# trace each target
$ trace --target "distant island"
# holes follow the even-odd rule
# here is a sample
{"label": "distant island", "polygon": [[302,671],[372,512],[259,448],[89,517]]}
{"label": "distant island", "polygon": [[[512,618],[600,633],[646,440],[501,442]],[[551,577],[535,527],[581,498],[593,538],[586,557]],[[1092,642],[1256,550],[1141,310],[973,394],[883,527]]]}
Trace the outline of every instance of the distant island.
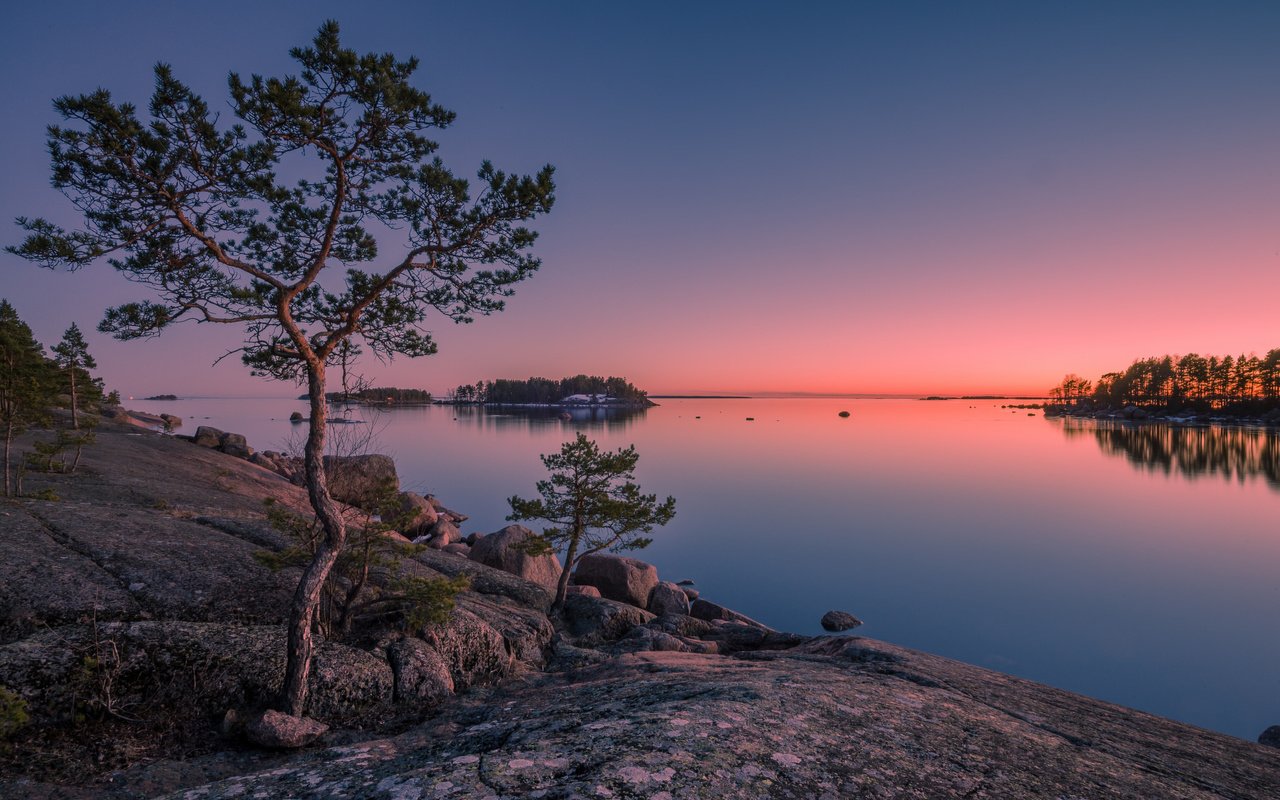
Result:
{"label": "distant island", "polygon": [[573,406],[604,406],[630,408],[642,408],[657,405],[648,399],[647,393],[620,377],[605,377],[581,374],[556,380],[538,377],[532,377],[524,380],[500,379],[460,385],[451,391],[445,399],[436,401],[441,404],[460,405],[517,405],[550,407]]}
{"label": "distant island", "polygon": [[160,394],[143,398],[148,401],[175,401],[179,399],[175,394]]}
{"label": "distant island", "polygon": [[[350,392],[338,392],[326,393],[326,399],[331,403],[353,405],[384,406],[410,406],[431,405],[434,401],[432,394],[428,391],[421,389],[407,389],[395,387],[373,387]],[[309,395],[303,394],[297,399],[304,400],[309,399]]]}

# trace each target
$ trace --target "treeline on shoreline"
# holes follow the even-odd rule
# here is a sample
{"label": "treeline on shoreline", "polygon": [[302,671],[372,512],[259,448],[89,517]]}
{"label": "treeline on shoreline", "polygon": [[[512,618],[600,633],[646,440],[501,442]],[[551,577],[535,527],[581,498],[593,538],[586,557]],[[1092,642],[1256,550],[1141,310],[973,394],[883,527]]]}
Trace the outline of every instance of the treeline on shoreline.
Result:
{"label": "treeline on shoreline", "polygon": [[1261,357],[1252,354],[1235,356],[1167,355],[1135,360],[1125,371],[1105,373],[1094,382],[1071,373],[1049,392],[1051,397],[1059,406],[1081,408],[1121,408],[1130,406],[1174,410],[1210,410],[1244,414],[1253,414],[1280,407],[1280,347]]}
{"label": "treeline on shoreline", "polygon": [[605,377],[581,374],[556,380],[533,376],[525,380],[503,379],[480,381],[472,385],[462,384],[451,391],[444,402],[461,403],[518,404],[556,404],[573,395],[601,396],[611,403],[642,405],[649,405],[648,394],[621,377]]}

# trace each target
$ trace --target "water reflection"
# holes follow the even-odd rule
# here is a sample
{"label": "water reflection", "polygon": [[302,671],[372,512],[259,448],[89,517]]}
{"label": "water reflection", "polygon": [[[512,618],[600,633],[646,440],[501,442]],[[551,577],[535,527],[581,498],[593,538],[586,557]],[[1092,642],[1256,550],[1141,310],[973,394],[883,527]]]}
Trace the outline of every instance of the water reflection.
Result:
{"label": "water reflection", "polygon": [[453,406],[452,411],[455,419],[481,428],[510,430],[515,428],[542,429],[553,427],[604,429],[618,432],[627,430],[631,425],[643,419],[647,409],[592,406],[582,406],[561,408],[551,407],[505,406]]}
{"label": "water reflection", "polygon": [[1113,421],[1066,418],[1062,422],[1064,435],[1069,439],[1093,437],[1102,451],[1108,455],[1124,457],[1139,470],[1196,478],[1207,475],[1242,482],[1249,478],[1262,477],[1272,489],[1280,490],[1280,431],[1245,427],[1192,427],[1153,423],[1137,424]]}

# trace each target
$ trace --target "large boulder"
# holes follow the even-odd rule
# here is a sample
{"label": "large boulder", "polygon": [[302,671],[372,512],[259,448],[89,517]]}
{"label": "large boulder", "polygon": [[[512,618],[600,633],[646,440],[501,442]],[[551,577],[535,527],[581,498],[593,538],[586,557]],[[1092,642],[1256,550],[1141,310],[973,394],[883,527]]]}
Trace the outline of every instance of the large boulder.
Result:
{"label": "large boulder", "polygon": [[238,458],[247,459],[253,454],[253,449],[248,445],[245,435],[234,433],[224,433],[221,438],[218,449],[227,454]]}
{"label": "large boulder", "polygon": [[498,531],[477,539],[473,545],[469,556],[473,561],[514,574],[554,592],[561,574],[561,565],[555,554],[530,555],[521,546],[536,534],[522,525],[510,525]]}
{"label": "large boulder", "polygon": [[669,614],[688,615],[690,608],[689,599],[681,587],[671,582],[659,582],[650,592],[646,606],[649,611],[659,616]]}
{"label": "large boulder", "polygon": [[594,646],[618,640],[627,635],[633,628],[650,622],[655,617],[648,612],[628,604],[582,594],[567,594],[562,612],[568,633],[575,638],[577,644],[581,646]]}
{"label": "large boulder", "polygon": [[387,658],[394,674],[394,697],[397,703],[409,703],[422,707],[434,707],[454,692],[455,686],[449,665],[437,651],[425,642],[415,638],[407,638],[391,644],[387,649]]}
{"label": "large boulder", "polygon": [[425,498],[415,492],[401,492],[398,497],[399,511],[403,517],[402,526],[402,532],[411,539],[426,535],[437,521],[439,514],[431,503]]}
{"label": "large boulder", "polygon": [[197,429],[192,441],[199,446],[215,449],[220,446],[224,432],[210,426],[199,426]]}
{"label": "large boulder", "polygon": [[389,491],[398,492],[399,482],[394,461],[388,456],[379,453],[355,456],[326,456],[324,460],[331,496],[335,499],[348,504],[367,508],[372,506]]}
{"label": "large boulder", "polygon": [[599,589],[603,597],[627,603],[640,608],[646,608],[650,593],[659,582],[657,569],[652,565],[637,559],[605,554],[594,554],[581,557],[574,574],[574,582],[579,585],[591,585]]}

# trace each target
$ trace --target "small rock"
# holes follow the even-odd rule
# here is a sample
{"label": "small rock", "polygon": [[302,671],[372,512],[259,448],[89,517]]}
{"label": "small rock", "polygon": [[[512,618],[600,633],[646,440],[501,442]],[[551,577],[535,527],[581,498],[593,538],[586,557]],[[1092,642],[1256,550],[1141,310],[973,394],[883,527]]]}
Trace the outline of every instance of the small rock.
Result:
{"label": "small rock", "polygon": [[826,631],[837,632],[849,630],[860,626],[863,624],[861,620],[851,614],[841,611],[832,610],[823,615],[821,619],[821,625]]}
{"label": "small rock", "polygon": [[1280,725],[1274,725],[1269,727],[1260,734],[1257,740],[1260,744],[1276,748],[1280,748]]}
{"label": "small rock", "polygon": [[296,717],[273,710],[269,710],[251,720],[245,727],[245,732],[249,741],[262,747],[277,749],[294,749],[303,747],[313,742],[328,731],[328,726],[315,720]]}
{"label": "small rock", "polygon": [[290,414],[289,421],[292,423],[300,423],[304,421],[304,417],[301,412],[295,411]]}
{"label": "small rock", "polygon": [[566,587],[566,595],[573,594],[599,598],[601,595],[598,589],[593,586],[586,586],[570,585]]}
{"label": "small rock", "polygon": [[646,606],[647,610],[659,616],[669,613],[687,615],[690,609],[690,601],[683,589],[674,583],[666,582],[659,582],[650,592]]}

